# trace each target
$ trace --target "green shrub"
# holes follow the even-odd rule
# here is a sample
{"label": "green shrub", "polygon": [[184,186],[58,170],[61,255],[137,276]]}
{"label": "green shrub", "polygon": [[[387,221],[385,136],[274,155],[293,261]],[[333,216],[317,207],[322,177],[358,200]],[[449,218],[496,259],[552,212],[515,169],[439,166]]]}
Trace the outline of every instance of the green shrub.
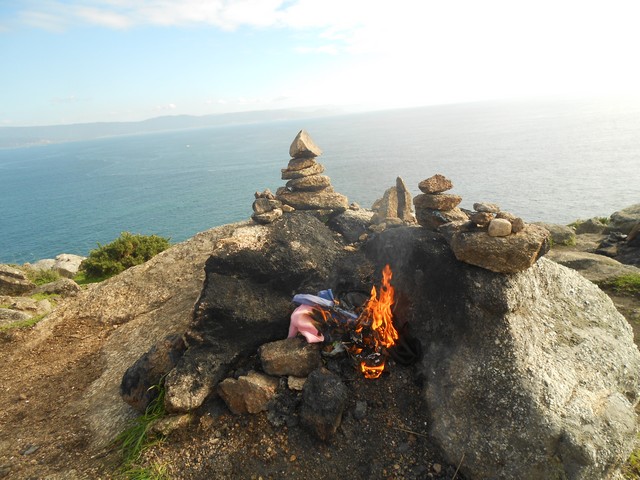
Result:
{"label": "green shrub", "polygon": [[26,268],[25,271],[26,276],[35,284],[39,286],[45,284],[53,282],[58,280],[62,277],[60,275],[57,271],[51,270],[44,270],[32,268]]}
{"label": "green shrub", "polygon": [[116,240],[106,245],[98,244],[98,248],[91,251],[87,259],[83,261],[80,268],[88,278],[106,278],[117,274],[133,266],[142,264],[169,247],[169,239],[155,235],[148,236],[123,232]]}

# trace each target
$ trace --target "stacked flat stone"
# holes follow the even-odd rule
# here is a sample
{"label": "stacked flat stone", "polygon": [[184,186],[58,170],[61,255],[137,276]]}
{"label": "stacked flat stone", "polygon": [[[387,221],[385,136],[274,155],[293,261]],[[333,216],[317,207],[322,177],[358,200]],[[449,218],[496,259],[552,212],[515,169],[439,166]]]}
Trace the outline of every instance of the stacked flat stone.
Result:
{"label": "stacked flat stone", "polygon": [[315,158],[322,154],[322,150],[316,145],[306,131],[301,130],[295,138],[290,147],[289,151],[291,158],[286,169],[282,170],[282,179],[287,181],[285,187],[278,188],[275,198],[284,204],[299,210],[330,210],[343,211],[348,208],[348,197],[334,191],[329,177],[323,174],[325,166],[316,162]]}
{"label": "stacked flat stone", "polygon": [[458,207],[462,199],[459,195],[444,193],[453,188],[452,182],[447,178],[441,174],[437,174],[420,182],[418,186],[423,193],[418,195],[413,199],[418,223],[424,227],[435,230],[440,226],[449,222],[457,221],[468,220],[468,216]]}

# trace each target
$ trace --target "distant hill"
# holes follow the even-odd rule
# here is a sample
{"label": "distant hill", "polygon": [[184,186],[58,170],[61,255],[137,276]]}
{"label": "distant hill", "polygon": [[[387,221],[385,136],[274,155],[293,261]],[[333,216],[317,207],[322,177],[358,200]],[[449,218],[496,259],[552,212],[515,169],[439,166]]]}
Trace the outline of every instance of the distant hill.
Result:
{"label": "distant hill", "polygon": [[165,116],[134,122],[102,122],[78,124],[24,127],[0,127],[0,148],[12,148],[45,144],[96,139],[96,138],[177,130],[237,124],[245,124],[284,120],[291,120],[329,116],[345,113],[339,109],[324,109],[310,110],[269,110],[231,113],[200,116],[185,115]]}

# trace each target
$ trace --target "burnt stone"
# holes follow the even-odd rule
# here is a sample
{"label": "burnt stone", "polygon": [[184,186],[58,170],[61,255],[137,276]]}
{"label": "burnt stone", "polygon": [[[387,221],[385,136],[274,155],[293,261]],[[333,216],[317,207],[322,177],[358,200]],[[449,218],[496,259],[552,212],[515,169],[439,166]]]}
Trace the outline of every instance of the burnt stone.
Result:
{"label": "burnt stone", "polygon": [[342,420],[342,416],[346,406],[348,397],[348,391],[339,376],[321,367],[310,374],[303,389],[303,400],[300,414],[302,423],[317,435],[321,440],[328,441],[334,436]]}
{"label": "burnt stone", "polygon": [[158,396],[158,390],[152,387],[158,384],[165,375],[174,368],[186,350],[186,346],[183,339],[180,335],[172,335],[154,345],[149,351],[144,354],[130,367],[125,371],[120,387],[120,393],[124,401],[140,412],[144,412],[152,400]]}

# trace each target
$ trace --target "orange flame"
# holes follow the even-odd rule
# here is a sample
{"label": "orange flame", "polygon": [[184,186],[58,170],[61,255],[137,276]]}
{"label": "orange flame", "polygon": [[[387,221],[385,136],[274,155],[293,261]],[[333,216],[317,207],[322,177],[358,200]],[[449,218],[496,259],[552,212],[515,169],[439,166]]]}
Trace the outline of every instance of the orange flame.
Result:
{"label": "orange flame", "polygon": [[383,277],[379,297],[374,285],[371,291],[371,295],[362,313],[358,319],[359,324],[356,331],[362,331],[366,325],[371,329],[371,338],[365,340],[376,353],[375,359],[371,361],[362,360],[360,367],[366,379],[377,379],[382,373],[385,367],[386,349],[394,345],[399,336],[393,324],[393,317],[391,309],[394,302],[394,289],[391,285],[392,272],[388,263],[384,268],[382,273]]}

